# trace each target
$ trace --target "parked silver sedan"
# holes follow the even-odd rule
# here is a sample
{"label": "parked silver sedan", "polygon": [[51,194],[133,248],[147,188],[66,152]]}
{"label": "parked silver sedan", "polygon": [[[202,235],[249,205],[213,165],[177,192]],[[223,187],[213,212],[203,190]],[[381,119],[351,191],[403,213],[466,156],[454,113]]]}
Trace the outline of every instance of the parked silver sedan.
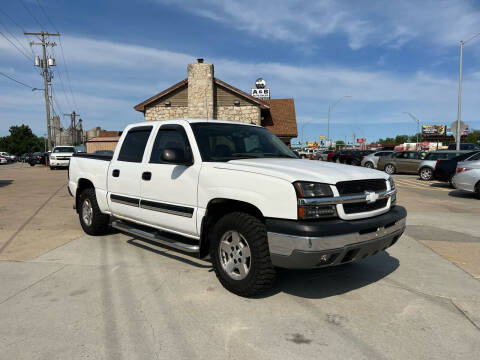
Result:
{"label": "parked silver sedan", "polygon": [[434,151],[427,153],[424,159],[420,163],[418,167],[418,174],[421,179],[425,181],[429,181],[433,179],[433,174],[437,160],[451,159],[462,154],[467,151],[443,150],[437,150],[439,151]]}
{"label": "parked silver sedan", "polygon": [[468,159],[464,162],[459,162],[457,165],[456,173],[453,178],[452,182],[455,188],[466,191],[474,192],[480,200],[480,153],[477,153]]}
{"label": "parked silver sedan", "polygon": [[393,153],[393,151],[379,151],[368,155],[363,158],[360,165],[368,168],[376,169],[377,167],[378,161],[381,157],[389,155]]}

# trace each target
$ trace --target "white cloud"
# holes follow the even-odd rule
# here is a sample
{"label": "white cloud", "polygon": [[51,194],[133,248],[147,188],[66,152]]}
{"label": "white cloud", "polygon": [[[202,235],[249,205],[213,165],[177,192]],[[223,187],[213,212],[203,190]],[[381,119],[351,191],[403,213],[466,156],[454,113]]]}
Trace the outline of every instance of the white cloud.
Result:
{"label": "white cloud", "polygon": [[300,43],[320,40],[331,34],[341,34],[345,36],[350,47],[355,50],[362,47],[383,45],[397,48],[414,39],[429,43],[434,43],[443,47],[457,44],[461,40],[473,35],[476,29],[480,29],[480,9],[474,6],[474,2],[466,0],[426,0],[422,1],[414,0],[392,1],[377,0],[363,1],[304,0],[300,1],[279,0],[273,1],[241,0],[204,0],[199,7],[197,0],[150,0],[159,3],[178,6],[186,11],[261,38]]}

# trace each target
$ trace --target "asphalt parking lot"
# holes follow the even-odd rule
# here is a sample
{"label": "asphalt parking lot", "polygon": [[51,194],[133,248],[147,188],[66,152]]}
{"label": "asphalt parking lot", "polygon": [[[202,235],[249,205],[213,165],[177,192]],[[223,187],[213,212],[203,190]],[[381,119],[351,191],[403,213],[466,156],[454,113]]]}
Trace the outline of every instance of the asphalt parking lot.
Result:
{"label": "asphalt parking lot", "polygon": [[262,296],[251,299],[240,298],[223,289],[208,262],[118,233],[102,237],[91,237],[83,234],[66,188],[66,170],[51,171],[44,167],[14,164],[0,166],[0,317],[0,358],[17,359],[318,359],[473,359],[480,351],[480,229],[478,225],[480,202],[471,195],[434,182],[420,182],[415,175],[395,175],[399,204],[406,206],[409,213],[406,234],[391,248],[375,256],[345,266],[311,271],[280,271],[274,288]]}

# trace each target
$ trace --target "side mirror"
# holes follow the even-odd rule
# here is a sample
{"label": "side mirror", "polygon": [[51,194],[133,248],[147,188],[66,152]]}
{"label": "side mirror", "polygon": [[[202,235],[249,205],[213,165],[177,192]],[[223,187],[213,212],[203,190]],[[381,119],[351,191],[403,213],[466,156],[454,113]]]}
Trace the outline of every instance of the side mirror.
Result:
{"label": "side mirror", "polygon": [[182,149],[176,148],[173,148],[169,149],[165,149],[162,154],[161,156],[161,160],[166,163],[182,165],[190,166],[192,163],[190,154],[186,155],[184,151]]}

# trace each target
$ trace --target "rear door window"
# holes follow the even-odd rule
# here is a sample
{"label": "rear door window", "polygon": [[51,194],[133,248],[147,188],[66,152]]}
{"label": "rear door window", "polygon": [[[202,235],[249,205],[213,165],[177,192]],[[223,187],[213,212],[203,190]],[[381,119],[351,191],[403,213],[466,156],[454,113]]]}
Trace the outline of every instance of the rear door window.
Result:
{"label": "rear door window", "polygon": [[152,130],[152,126],[138,126],[140,127],[135,127],[129,130],[124,140],[117,160],[120,161],[141,163],[146,145],[148,141],[150,134]]}

